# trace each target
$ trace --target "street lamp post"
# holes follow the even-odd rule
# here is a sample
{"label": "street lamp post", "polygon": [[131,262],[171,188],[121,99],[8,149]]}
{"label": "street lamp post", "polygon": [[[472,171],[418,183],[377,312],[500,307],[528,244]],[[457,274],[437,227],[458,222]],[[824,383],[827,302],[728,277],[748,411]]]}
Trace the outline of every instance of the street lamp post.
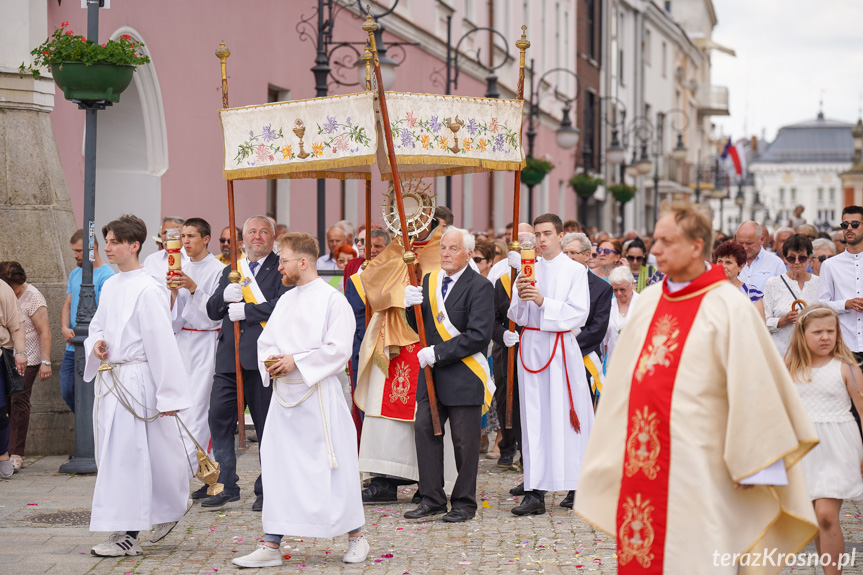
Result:
{"label": "street lamp post", "polygon": [[[496,34],[502,40],[505,47],[506,53],[501,63],[496,66],[485,66],[488,72],[486,79],[487,85],[486,98],[499,98],[500,94],[497,85],[497,78],[495,71],[504,65],[510,60],[509,43],[506,38],[498,31],[489,27],[474,28],[465,33],[456,43],[454,49],[452,45],[452,15],[447,15],[447,37],[445,95],[451,95],[453,90],[458,88],[458,79],[460,72],[458,61],[462,42],[473,33],[480,31],[487,31],[492,35]],[[452,176],[445,176],[445,199],[447,207],[452,208]],[[476,57],[478,64],[480,61],[480,51],[478,48]]]}
{"label": "street lamp post", "polygon": [[[96,473],[95,448],[93,426],[94,389],[92,384],[83,380],[86,359],[83,344],[89,332],[89,326],[97,308],[93,276],[95,221],[95,208],[97,112],[112,104],[106,101],[79,101],[77,106],[85,111],[85,157],[83,227],[87,249],[82,262],[82,277],[76,319],[75,335],[71,341],[75,348],[75,379],[74,383],[75,421],[75,452],[68,462],[61,465],[59,469],[60,473],[79,474]],[[103,0],[87,0],[87,40],[98,44],[98,31],[99,11]]]}
{"label": "street lamp post", "polygon": [[[528,114],[528,128],[527,132],[528,142],[528,157],[533,158],[535,138],[537,134],[534,122],[534,117],[540,114],[539,102],[540,92],[544,79],[551,74],[561,72],[569,74],[575,79],[576,85],[574,97],[570,100],[563,100],[564,104],[561,123],[556,132],[556,139],[558,146],[564,149],[571,149],[577,146],[579,138],[579,129],[572,126],[569,113],[572,103],[578,98],[580,90],[580,80],[577,74],[569,69],[560,67],[551,69],[542,74],[537,82],[538,86],[535,85],[534,60],[531,58],[530,73],[530,90]],[[534,184],[528,184],[528,221],[533,222],[533,192]]]}

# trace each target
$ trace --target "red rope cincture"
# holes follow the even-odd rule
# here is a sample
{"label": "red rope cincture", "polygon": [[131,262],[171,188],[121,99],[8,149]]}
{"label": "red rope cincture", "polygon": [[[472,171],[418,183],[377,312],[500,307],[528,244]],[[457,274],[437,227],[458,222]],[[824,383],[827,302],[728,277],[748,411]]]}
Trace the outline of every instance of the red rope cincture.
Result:
{"label": "red rope cincture", "polygon": [[[537,374],[542,372],[548,368],[556,354],[558,344],[563,341],[563,337],[567,332],[547,332],[556,334],[554,345],[551,355],[547,363],[541,368],[537,370],[531,370],[524,364],[522,339],[526,331],[543,331],[539,329],[531,327],[524,327],[519,339],[519,356],[522,367],[528,372],[532,374]],[[565,344],[561,345],[569,401],[570,405],[570,421],[572,426],[576,433],[580,433],[580,423],[574,407],[568,370],[565,351]]]}

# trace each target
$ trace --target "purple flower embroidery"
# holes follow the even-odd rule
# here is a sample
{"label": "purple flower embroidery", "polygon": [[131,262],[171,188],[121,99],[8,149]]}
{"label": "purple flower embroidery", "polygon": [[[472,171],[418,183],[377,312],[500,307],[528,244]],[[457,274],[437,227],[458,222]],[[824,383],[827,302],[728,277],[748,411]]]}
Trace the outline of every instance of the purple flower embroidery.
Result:
{"label": "purple flower embroidery", "polygon": [[263,127],[262,130],[262,136],[265,142],[269,142],[277,137],[277,133],[272,129],[271,124]]}
{"label": "purple flower embroidery", "polygon": [[471,118],[468,122],[467,126],[466,127],[471,135],[471,136],[475,136],[478,129],[477,123],[476,123],[475,119]]}
{"label": "purple flower embroidery", "polygon": [[323,128],[326,132],[331,134],[335,132],[338,128],[338,124],[335,117],[327,116],[327,123],[324,124]]}
{"label": "purple flower embroidery", "polygon": [[346,121],[346,125],[349,126],[351,126],[351,117],[347,117]]}
{"label": "purple flower embroidery", "polygon": [[249,135],[250,138],[254,138],[255,137],[254,132],[250,130]]}
{"label": "purple flower embroidery", "polygon": [[442,125],[438,118],[438,116],[431,116],[430,121],[430,127],[431,131],[435,133],[439,132],[442,127]]}
{"label": "purple flower embroidery", "polygon": [[492,148],[494,152],[500,152],[504,151],[504,134],[498,134],[494,139]]}
{"label": "purple flower embroidery", "polygon": [[415,141],[412,134],[404,127],[401,131],[401,147],[415,147]]}

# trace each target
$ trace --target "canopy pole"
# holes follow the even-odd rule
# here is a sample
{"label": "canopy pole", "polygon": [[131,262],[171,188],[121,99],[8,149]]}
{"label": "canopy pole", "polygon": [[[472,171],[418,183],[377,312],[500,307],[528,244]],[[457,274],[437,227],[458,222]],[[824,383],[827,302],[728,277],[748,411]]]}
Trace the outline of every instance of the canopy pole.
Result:
{"label": "canopy pole", "polygon": [[[371,246],[372,242],[371,215],[371,179],[365,180],[365,257],[364,268],[371,260]],[[371,66],[372,56],[368,43],[361,58],[365,61],[366,81],[365,83],[367,92],[372,90],[371,81]],[[365,297],[365,325],[368,329],[372,313],[371,307],[368,300],[368,296]]]}
{"label": "canopy pole", "polygon": [[[507,376],[505,428],[512,429],[513,425],[512,420],[513,410],[515,346],[508,348],[507,369]],[[512,231],[509,247],[510,251],[520,251],[520,246],[518,239],[518,229],[520,214],[520,200],[521,172],[516,170],[514,181]],[[525,62],[526,50],[530,47],[530,43],[526,38],[526,26],[522,25],[522,37],[516,41],[516,46],[520,51],[520,58],[517,91],[517,100],[524,101]],[[510,283],[511,287],[510,294],[511,302],[515,289],[515,283],[518,272],[514,269],[510,269]],[[509,331],[516,331],[515,321],[509,320]],[[520,145],[522,134],[520,129],[519,133]]]}
{"label": "canopy pole", "polygon": [[[414,286],[418,285],[415,267],[416,255],[412,248],[407,228],[398,167],[395,155],[392,133],[389,119],[378,54],[374,34],[378,27],[369,14],[361,28],[368,33],[374,65],[374,70],[381,112],[381,119],[383,124],[389,162],[392,170],[394,193],[396,199],[401,229],[403,245],[405,250],[403,258],[408,268],[410,284]],[[425,372],[427,389],[434,435],[441,437],[442,433],[431,367],[425,366]],[[426,348],[427,344],[424,328],[421,306],[415,305],[414,309],[416,317],[417,330],[421,347]]]}
{"label": "canopy pole", "polygon": [[[234,322],[233,326],[234,332],[234,343],[236,378],[238,427],[239,435],[239,449],[246,449],[245,416],[245,404],[242,369],[239,351],[240,327],[239,322]],[[238,246],[238,240],[236,232],[235,207],[233,181],[227,180],[229,230],[231,243],[230,247],[231,271],[228,276],[231,283],[239,283],[241,276],[237,270]],[[228,87],[226,67],[226,59],[230,56],[230,52],[222,41],[215,53],[220,60],[221,68],[222,109],[228,109]]]}

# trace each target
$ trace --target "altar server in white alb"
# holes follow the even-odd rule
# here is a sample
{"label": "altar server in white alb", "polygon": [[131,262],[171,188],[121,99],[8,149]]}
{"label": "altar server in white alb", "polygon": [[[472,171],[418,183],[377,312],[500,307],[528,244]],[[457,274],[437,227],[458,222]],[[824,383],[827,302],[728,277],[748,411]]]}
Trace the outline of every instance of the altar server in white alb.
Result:
{"label": "altar server in white alb", "polygon": [[[561,252],[561,240],[564,234],[561,220],[556,214],[543,214],[535,219],[536,253],[541,257],[536,264],[535,278],[533,282],[523,273],[517,278],[508,317],[519,325],[524,326],[517,360],[521,416],[525,498],[512,512],[517,515],[545,514],[545,491],[577,490],[579,474],[594,416],[582,355],[576,339],[588,316],[590,303],[587,269]],[[515,332],[506,332],[503,341],[510,347],[520,339]]]}
{"label": "altar server in white alb", "polygon": [[364,562],[370,547],[362,534],[364,516],[359,479],[356,430],[337,377],[350,359],[356,323],[352,309],[343,295],[318,277],[316,267],[319,250],[317,240],[307,233],[289,233],[280,237],[280,270],[285,286],[297,286],[280,298],[258,341],[258,357],[264,386],[273,385],[273,392],[261,445],[261,468],[266,497],[263,503],[264,542],[252,554],[232,560],[234,564],[243,567],[272,567],[282,565],[280,542],[284,535],[333,538],[348,532],[349,546],[342,560],[349,563]]}
{"label": "altar server in white alb", "polygon": [[[187,376],[172,329],[169,292],[140,266],[137,255],[147,238],[146,225],[138,217],[127,215],[107,224],[102,230],[106,241],[105,252],[109,262],[118,266],[120,272],[106,281],[102,289],[99,307],[90,325],[89,336],[84,342],[86,357],[84,380],[95,379],[94,428],[96,461],[98,468],[91,513],[90,531],[114,531],[107,541],[94,547],[90,553],[99,556],[133,556],[143,553],[138,541],[139,531],[153,529],[150,541],[155,542],[167,535],[190,507],[187,463],[177,421],[172,417],[191,406]],[[97,371],[103,361],[111,366],[110,371]]]}
{"label": "altar server in white alb", "polygon": [[[192,407],[183,414],[183,421],[198,444],[207,450],[211,437],[208,420],[210,397],[215,369],[215,354],[221,321],[212,321],[207,315],[206,304],[218,287],[220,277],[225,266],[207,250],[211,235],[211,228],[208,222],[200,218],[190,218],[185,221],[181,228],[181,241],[188,257],[181,270],[169,272],[165,279],[167,287],[171,292],[171,303],[173,327],[187,374],[192,398]],[[185,438],[186,450],[190,464],[186,467],[192,477],[198,469],[195,443]],[[207,484],[192,494],[193,499],[206,498]]]}

